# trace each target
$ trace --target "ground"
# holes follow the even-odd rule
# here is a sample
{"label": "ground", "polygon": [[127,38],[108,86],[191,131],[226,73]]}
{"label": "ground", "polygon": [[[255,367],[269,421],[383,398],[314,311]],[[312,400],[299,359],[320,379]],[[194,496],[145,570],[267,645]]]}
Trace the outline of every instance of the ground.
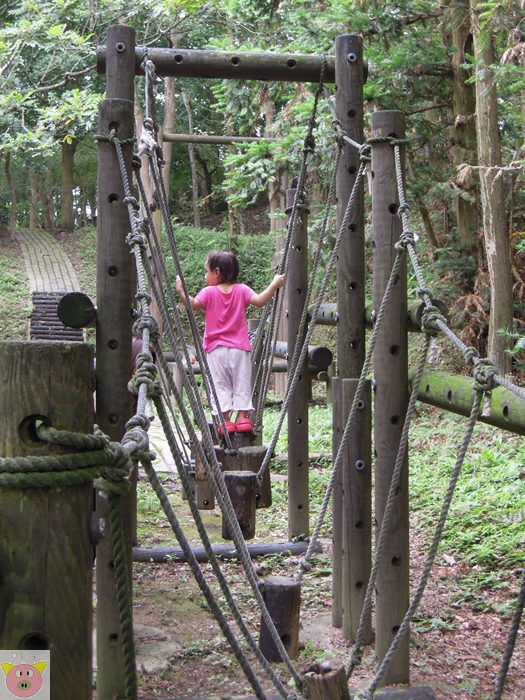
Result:
{"label": "ground", "polygon": [[[137,626],[140,699],[174,697],[194,698],[200,695],[250,695],[250,688],[206,606],[186,564],[171,561],[161,564],[137,564],[135,568],[135,622]],[[465,565],[451,557],[440,557],[431,578],[413,628],[411,650],[411,684],[432,686],[438,699],[450,700],[490,698],[494,679],[498,671],[510,620],[509,609],[516,595],[521,572],[510,573],[506,584],[477,596],[475,606],[460,584],[468,572]],[[323,551],[303,583],[301,615],[301,649],[297,667],[304,668],[311,662],[329,658],[347,662],[352,647],[331,624],[331,556],[329,538],[323,538]],[[240,565],[229,561],[224,566],[227,578],[240,603],[244,618],[253,632],[258,633],[259,617],[244,584]],[[525,633],[521,629],[509,674],[505,698],[525,698]],[[274,573],[293,575],[296,569],[296,559],[279,555],[255,561],[259,577]],[[421,570],[426,549],[424,537],[414,520],[412,530],[412,588]],[[362,688],[372,678],[374,665],[373,651],[367,650],[362,665],[354,674],[351,684]],[[189,516],[187,504],[181,500],[176,483],[169,478],[166,485],[182,519]],[[159,514],[155,534],[149,544],[166,543],[167,525]],[[219,529],[220,515],[211,511],[206,517]],[[283,678],[287,678],[280,664],[275,664]],[[207,575],[212,568],[203,564]]]}

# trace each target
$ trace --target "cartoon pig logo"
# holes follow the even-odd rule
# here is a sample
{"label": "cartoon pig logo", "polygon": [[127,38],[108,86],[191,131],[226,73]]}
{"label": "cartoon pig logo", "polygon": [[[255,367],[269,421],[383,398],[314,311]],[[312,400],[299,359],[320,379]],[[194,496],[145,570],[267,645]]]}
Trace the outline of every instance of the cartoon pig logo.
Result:
{"label": "cartoon pig logo", "polygon": [[42,674],[47,666],[47,662],[37,662],[33,664],[14,664],[3,662],[1,664],[5,677],[7,688],[12,695],[17,698],[28,698],[36,695],[42,686]]}

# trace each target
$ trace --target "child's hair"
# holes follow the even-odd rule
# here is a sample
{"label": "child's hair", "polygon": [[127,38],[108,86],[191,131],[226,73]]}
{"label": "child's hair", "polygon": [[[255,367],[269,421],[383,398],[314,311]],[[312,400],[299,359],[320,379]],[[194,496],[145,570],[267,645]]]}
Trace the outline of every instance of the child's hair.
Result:
{"label": "child's hair", "polygon": [[218,267],[220,274],[220,281],[223,283],[236,283],[239,273],[239,266],[237,258],[231,251],[219,250],[209,252],[207,259],[207,263],[210,270],[214,270]]}

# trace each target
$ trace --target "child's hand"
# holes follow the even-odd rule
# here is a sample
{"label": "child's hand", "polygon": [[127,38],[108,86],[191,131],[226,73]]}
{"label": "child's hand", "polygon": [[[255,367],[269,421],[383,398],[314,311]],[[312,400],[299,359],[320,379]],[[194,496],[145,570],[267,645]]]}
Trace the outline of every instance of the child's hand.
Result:
{"label": "child's hand", "polygon": [[181,294],[184,292],[181,278],[177,274],[176,279],[176,288],[178,293]]}
{"label": "child's hand", "polygon": [[272,284],[276,289],[279,288],[283,287],[285,283],[285,276],[283,273],[282,275],[278,274],[276,275],[275,275],[273,279]]}

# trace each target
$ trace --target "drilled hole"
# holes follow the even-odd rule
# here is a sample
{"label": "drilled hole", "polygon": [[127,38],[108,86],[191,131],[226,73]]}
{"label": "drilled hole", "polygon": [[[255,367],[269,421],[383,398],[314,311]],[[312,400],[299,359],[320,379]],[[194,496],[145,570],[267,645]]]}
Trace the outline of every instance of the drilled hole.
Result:
{"label": "drilled hole", "polygon": [[430,391],[430,386],[428,383],[425,388],[426,393],[429,393]]}
{"label": "drilled hole", "polygon": [[113,350],[114,350],[118,349],[119,345],[118,341],[114,339],[110,339],[107,344],[110,349]]}
{"label": "drilled hole", "polygon": [[302,510],[303,509],[303,505],[301,504],[297,506],[298,511],[299,510]]}
{"label": "drilled hole", "polygon": [[116,414],[113,413],[108,416],[108,421],[112,424],[114,425],[118,423],[119,422],[119,418],[117,414]]}
{"label": "drilled hole", "polygon": [[349,231],[354,232],[356,231],[356,225],[354,223],[350,223],[348,227]]}
{"label": "drilled hole", "polygon": [[119,124],[119,122],[113,121],[109,123],[108,127],[109,131],[113,131],[118,132]]}
{"label": "drilled hole", "polygon": [[180,63],[182,63],[184,59],[184,57],[180,54],[176,54],[175,57],[175,62]]}
{"label": "drilled hole", "polygon": [[235,56],[233,58],[232,56],[231,63],[234,65],[239,65],[240,61],[239,57]]}
{"label": "drilled hole", "polygon": [[107,271],[109,276],[110,276],[114,277],[118,275],[118,267],[113,265],[111,266],[109,266]]}
{"label": "drilled hole", "polygon": [[400,566],[401,562],[401,557],[397,555],[396,555],[392,558],[391,562],[393,566]]}
{"label": "drilled hole", "polygon": [[363,581],[357,581],[355,584],[356,589],[360,589],[363,588]]}
{"label": "drilled hole", "polygon": [[39,633],[31,633],[24,636],[18,643],[17,648],[21,650],[50,650],[50,643],[48,639],[43,634]]}
{"label": "drilled hole", "polygon": [[507,418],[509,414],[509,407],[508,405],[504,405],[502,411],[505,418]]}
{"label": "drilled hole", "polygon": [[108,195],[108,202],[111,204],[113,204],[119,201],[119,197],[117,194],[113,193],[112,193]]}
{"label": "drilled hole", "polygon": [[287,66],[290,68],[294,68],[295,67],[297,62],[293,59],[289,59],[287,62]]}
{"label": "drilled hole", "polygon": [[399,624],[392,627],[392,634],[395,635],[396,635],[400,628]]}
{"label": "drilled hole", "polygon": [[357,404],[357,409],[359,410],[363,410],[365,407],[365,403],[363,400],[359,400]]}
{"label": "drilled hole", "polygon": [[116,633],[111,633],[108,637],[109,642],[114,644],[115,643],[118,641],[119,635]]}
{"label": "drilled hole", "polygon": [[399,416],[395,415],[390,417],[390,423],[393,425],[397,425],[399,422]]}
{"label": "drilled hole", "polygon": [[357,529],[361,529],[365,526],[364,525],[363,521],[357,521],[355,524],[355,528]]}
{"label": "drilled hole", "polygon": [[389,349],[390,354],[391,354],[395,356],[399,355],[400,351],[400,346],[398,345],[391,345]]}
{"label": "drilled hole", "polygon": [[352,165],[351,164],[348,168],[348,173],[352,175],[356,173],[356,167]]}
{"label": "drilled hole", "polygon": [[447,393],[447,400],[450,401],[452,400],[452,395],[453,395],[451,390],[450,389]]}
{"label": "drilled hole", "polygon": [[348,284],[350,290],[352,291],[356,290],[358,285],[354,282],[350,282],[349,285]]}
{"label": "drilled hole", "polygon": [[358,342],[356,340],[352,340],[351,342],[350,340],[349,347],[352,349],[356,349],[358,346]]}
{"label": "drilled hole", "polygon": [[48,418],[42,415],[37,414],[33,414],[26,417],[20,422],[18,430],[19,436],[22,442],[31,446],[47,444],[39,438],[37,434],[37,421],[44,423],[47,427],[51,424]]}
{"label": "drilled hole", "polygon": [[397,214],[398,210],[398,205],[397,203],[393,203],[388,206],[388,211],[392,214]]}
{"label": "drilled hole", "polygon": [[353,118],[356,116],[356,110],[352,109],[349,109],[347,115],[348,113],[348,117]]}

